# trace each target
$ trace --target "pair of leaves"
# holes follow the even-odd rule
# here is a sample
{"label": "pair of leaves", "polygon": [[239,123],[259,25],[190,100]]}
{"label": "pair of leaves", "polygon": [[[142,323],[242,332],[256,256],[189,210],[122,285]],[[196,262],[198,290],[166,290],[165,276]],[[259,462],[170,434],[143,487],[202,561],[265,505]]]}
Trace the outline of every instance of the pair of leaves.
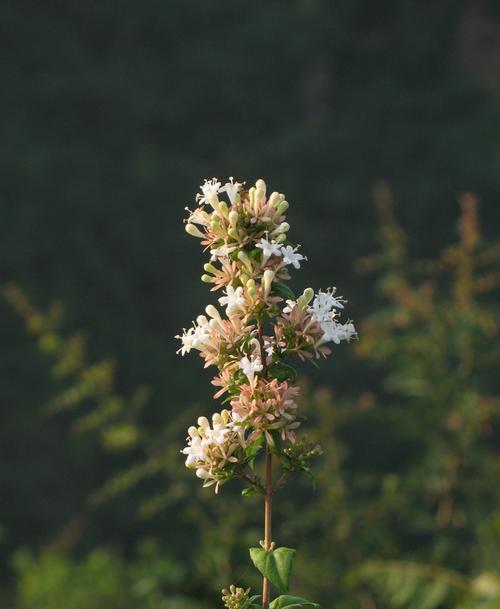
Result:
{"label": "pair of leaves", "polygon": [[[292,569],[293,561],[296,551],[293,549],[282,547],[272,551],[267,551],[262,548],[250,548],[250,556],[253,563],[263,576],[268,578],[273,585],[282,592],[288,592],[290,576]],[[276,605],[274,609],[280,609],[281,605]]]}
{"label": "pair of leaves", "polygon": [[311,602],[301,597],[298,597],[286,595],[281,595],[283,596],[278,597],[271,602],[269,608],[272,609],[321,609],[320,605],[316,603]]}

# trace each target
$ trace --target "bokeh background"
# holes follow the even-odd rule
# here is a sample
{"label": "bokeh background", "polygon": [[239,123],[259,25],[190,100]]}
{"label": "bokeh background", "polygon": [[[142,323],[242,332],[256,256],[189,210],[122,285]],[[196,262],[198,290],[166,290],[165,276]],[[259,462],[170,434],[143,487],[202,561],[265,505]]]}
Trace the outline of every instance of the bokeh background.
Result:
{"label": "bokeh background", "polygon": [[180,451],[188,424],[217,407],[198,357],[178,358],[174,335],[200,312],[211,296],[199,279],[203,257],[198,243],[183,232],[182,218],[204,178],[265,179],[270,188],[287,194],[292,234],[310,260],[292,279],[295,289],[337,285],[361,334],[358,343],[340,346],[322,368],[302,367],[302,406],[309,416],[308,432],[319,440],[325,453],[316,469],[317,489],[300,480],[276,499],[275,540],[298,549],[293,591],[338,609],[498,609],[500,605],[500,350],[498,342],[500,268],[500,5],[494,1],[295,0],[287,2],[54,0],[48,3],[8,0],[0,5],[2,146],[0,171],[1,249],[0,605],[9,609],[216,609],[222,585],[260,585],[246,553],[262,536],[259,498],[242,498],[237,483],[216,498],[185,469]]}

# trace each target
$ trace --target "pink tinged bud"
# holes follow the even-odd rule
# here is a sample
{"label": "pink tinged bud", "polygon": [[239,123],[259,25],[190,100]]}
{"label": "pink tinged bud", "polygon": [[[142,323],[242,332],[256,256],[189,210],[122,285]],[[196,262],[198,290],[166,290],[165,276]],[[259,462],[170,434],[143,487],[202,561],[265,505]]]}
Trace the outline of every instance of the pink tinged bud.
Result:
{"label": "pink tinged bud", "polygon": [[205,236],[194,224],[190,223],[187,223],[185,227],[186,232],[192,236],[200,238],[205,238]]}

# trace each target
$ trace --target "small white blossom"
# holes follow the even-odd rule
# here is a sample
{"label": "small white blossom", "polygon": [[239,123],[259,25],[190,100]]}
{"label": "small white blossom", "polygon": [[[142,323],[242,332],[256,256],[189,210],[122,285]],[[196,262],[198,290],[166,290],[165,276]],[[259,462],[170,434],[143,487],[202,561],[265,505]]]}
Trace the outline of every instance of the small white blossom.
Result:
{"label": "small white blossom", "polygon": [[333,308],[342,309],[344,308],[343,299],[339,297],[335,297],[336,289],[334,286],[324,291],[320,290],[315,297],[311,307],[310,307],[316,317],[323,319],[329,317]]}
{"label": "small white blossom", "polygon": [[234,182],[234,178],[230,177],[228,182],[218,192],[226,192],[228,196],[230,203],[233,204],[236,196],[242,187],[242,183]]}
{"label": "small white blossom", "polygon": [[174,337],[181,340],[183,345],[177,352],[183,356],[191,351],[191,349],[203,350],[205,347],[210,345],[210,335],[211,327],[208,319],[204,316],[199,316],[197,319],[197,323],[193,323],[193,326],[187,330],[185,328],[182,335],[177,335]]}
{"label": "small white blossom", "polygon": [[240,312],[244,309],[246,303],[245,299],[243,295],[243,288],[241,287],[233,288],[232,286],[228,285],[226,289],[226,296],[220,297],[218,300],[221,306],[226,306],[226,312],[229,317]]}
{"label": "small white blossom", "polygon": [[296,251],[297,249],[289,245],[281,247],[281,251],[283,258],[283,265],[293,265],[295,269],[300,269],[300,261],[308,259]]}
{"label": "small white blossom", "polygon": [[217,178],[213,178],[212,180],[206,180],[205,178],[204,184],[200,186],[203,194],[202,195],[198,194],[197,197],[198,203],[201,205],[208,202],[209,198],[213,195],[217,195],[220,191],[221,187],[221,182],[217,181]]}
{"label": "small white blossom", "polygon": [[254,378],[255,373],[261,372],[263,370],[263,366],[261,360],[258,356],[253,355],[250,360],[247,356],[243,357],[239,363],[239,366],[247,377],[251,385]]}
{"label": "small white blossom", "polygon": [[219,248],[211,249],[210,252],[211,256],[211,260],[213,261],[219,258],[227,258],[231,252],[233,252],[236,248],[236,246],[229,246],[225,244],[225,245],[220,246]]}
{"label": "small white blossom", "polygon": [[282,257],[282,248],[274,241],[270,241],[265,238],[261,238],[259,243],[256,244],[256,247],[262,250],[263,260],[264,265],[272,255]]}

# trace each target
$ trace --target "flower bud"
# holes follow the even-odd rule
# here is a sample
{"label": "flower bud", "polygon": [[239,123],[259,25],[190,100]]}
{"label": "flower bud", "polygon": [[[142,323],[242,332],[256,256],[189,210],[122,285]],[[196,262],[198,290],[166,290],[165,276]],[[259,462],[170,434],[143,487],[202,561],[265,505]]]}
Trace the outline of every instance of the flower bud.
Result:
{"label": "flower bud", "polygon": [[279,244],[282,243],[284,243],[286,240],[286,236],[283,232],[276,237],[275,242]]}
{"label": "flower bud", "polygon": [[279,203],[279,204],[276,209],[276,211],[273,217],[278,217],[285,213],[289,207],[288,201],[284,200]]}
{"label": "flower bud", "polygon": [[282,233],[286,233],[290,228],[290,225],[286,222],[282,222],[275,230],[270,233],[272,237],[273,236],[278,235]]}
{"label": "flower bud", "polygon": [[314,292],[312,288],[311,289],[310,287],[305,289],[303,293],[299,298],[297,302],[300,311],[303,311],[308,304],[310,303],[314,296]]}
{"label": "flower bud", "polygon": [[216,194],[215,193],[211,193],[208,198],[208,201],[214,210],[218,215],[222,215],[222,211],[220,209],[220,203]]}
{"label": "flower bud", "polygon": [[227,205],[225,201],[223,201],[219,203],[219,210],[225,218],[228,218],[229,210]]}
{"label": "flower bud", "polygon": [[264,192],[264,196],[265,196],[266,190],[266,184],[264,180],[262,179],[258,179],[256,182],[256,188],[261,190]]}
{"label": "flower bud", "polygon": [[218,271],[216,267],[210,263],[205,263],[203,267],[204,269],[207,273],[216,274]]}
{"label": "flower bud", "polygon": [[212,276],[205,274],[204,273],[201,277],[201,280],[206,283],[212,283],[214,279]]}
{"label": "flower bud", "polygon": [[280,204],[281,198],[281,197],[279,193],[275,191],[271,195],[268,202],[271,207],[275,207]]}
{"label": "flower bud", "polygon": [[249,196],[250,204],[253,205],[255,192],[256,188],[255,187],[251,187],[248,192]]}
{"label": "flower bud", "polygon": [[255,298],[256,294],[256,285],[254,280],[252,279],[248,279],[248,281],[246,281],[247,292],[249,296],[253,299]]}
{"label": "flower bud", "polygon": [[214,413],[212,416],[212,424],[214,425],[218,425],[222,423],[223,422],[220,413]]}
{"label": "flower bud", "polygon": [[235,227],[230,227],[227,232],[228,235],[233,239],[237,241],[239,241],[239,235]]}
{"label": "flower bud", "polygon": [[240,250],[237,256],[240,261],[246,266],[250,273],[253,269],[252,267],[252,263],[250,259],[246,253],[242,250]]}
{"label": "flower bud", "polygon": [[233,210],[229,212],[229,221],[232,228],[236,229],[237,223],[239,219],[239,213]]}
{"label": "flower bud", "polygon": [[228,410],[226,409],[225,409],[220,412],[221,416],[224,423],[225,424],[227,424],[229,422],[230,418],[230,414]]}
{"label": "flower bud", "polygon": [[197,421],[198,425],[203,429],[206,429],[210,427],[208,419],[204,416],[200,416]]}
{"label": "flower bud", "polygon": [[207,324],[208,323],[208,319],[203,315],[198,315],[196,319],[198,325],[203,326]]}
{"label": "flower bud", "polygon": [[187,223],[185,227],[186,232],[192,236],[200,238],[205,238],[205,236],[194,224],[190,223]]}
{"label": "flower bud", "polygon": [[198,468],[196,471],[196,476],[201,479],[204,480],[206,480],[209,476],[209,472],[206,470],[202,468]]}
{"label": "flower bud", "polygon": [[210,317],[219,321],[221,320],[221,317],[218,311],[214,305],[210,304],[206,307],[205,311]]}
{"label": "flower bud", "polygon": [[271,288],[272,282],[275,276],[275,273],[271,270],[269,269],[264,272],[263,277],[264,293],[266,297],[268,295]]}
{"label": "flower bud", "polygon": [[198,430],[195,426],[190,426],[188,429],[188,435],[192,438],[194,438],[199,437]]}

